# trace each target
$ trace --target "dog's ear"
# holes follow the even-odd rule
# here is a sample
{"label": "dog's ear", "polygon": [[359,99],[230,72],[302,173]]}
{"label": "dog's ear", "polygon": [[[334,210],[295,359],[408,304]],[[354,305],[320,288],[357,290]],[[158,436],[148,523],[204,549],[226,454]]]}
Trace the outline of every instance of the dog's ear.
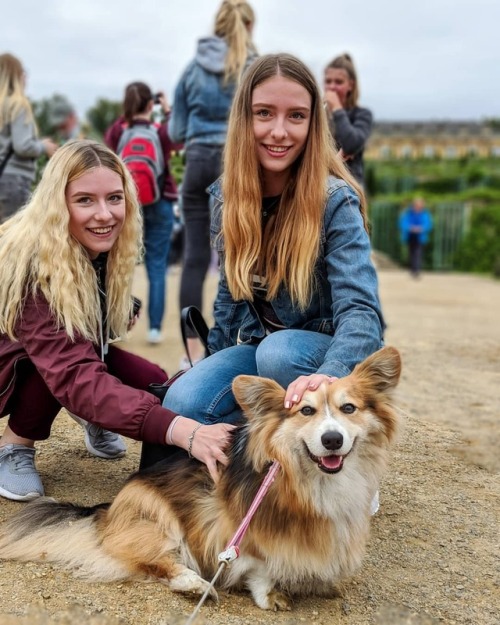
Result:
{"label": "dog's ear", "polygon": [[384,347],[373,354],[355,367],[353,373],[357,377],[368,381],[377,391],[382,392],[395,387],[398,383],[401,371],[401,358],[398,350],[392,347]]}
{"label": "dog's ear", "polygon": [[284,404],[285,390],[276,382],[270,379],[256,376],[244,375],[239,375],[233,380],[232,389],[236,400],[247,416],[259,415],[266,415],[282,408]]}

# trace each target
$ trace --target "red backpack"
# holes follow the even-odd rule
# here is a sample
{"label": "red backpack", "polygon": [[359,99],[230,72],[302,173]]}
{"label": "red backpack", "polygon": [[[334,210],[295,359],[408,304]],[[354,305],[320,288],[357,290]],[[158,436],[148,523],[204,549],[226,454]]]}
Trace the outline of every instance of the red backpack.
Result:
{"label": "red backpack", "polygon": [[117,147],[117,153],[130,172],[135,183],[140,204],[144,206],[155,203],[160,199],[162,192],[165,167],[163,152],[158,133],[158,126],[154,124],[147,125],[143,124],[130,126],[125,125]]}

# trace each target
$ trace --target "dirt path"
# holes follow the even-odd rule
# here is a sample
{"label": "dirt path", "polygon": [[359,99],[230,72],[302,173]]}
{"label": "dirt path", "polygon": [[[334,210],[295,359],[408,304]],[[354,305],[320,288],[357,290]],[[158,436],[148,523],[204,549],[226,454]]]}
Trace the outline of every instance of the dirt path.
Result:
{"label": "dirt path", "polygon": [[[222,594],[220,604],[203,607],[203,621],[215,625],[257,625],[271,622],[280,625],[311,623],[317,625],[426,625],[442,623],[461,625],[498,625],[500,621],[500,560],[499,537],[500,505],[500,322],[500,283],[473,276],[431,274],[416,282],[400,271],[380,270],[381,296],[387,323],[387,343],[399,348],[403,357],[403,375],[399,393],[406,416],[404,431],[381,491],[381,509],[372,524],[372,536],[364,566],[357,576],[344,586],[341,598],[300,600],[291,614],[269,614],[254,607],[247,596]],[[182,625],[196,603],[174,595],[159,584],[85,584],[47,565],[5,563],[0,563],[0,625],[73,624]],[[49,441],[39,446],[38,463],[48,495],[91,505],[112,498],[127,475],[137,467],[139,445],[131,440],[127,457],[111,463],[90,457],[84,449],[80,428],[62,414]],[[174,371],[182,351],[176,334],[177,270],[170,275],[168,336],[161,348],[144,345],[145,323],[142,319],[127,346]],[[0,520],[8,516],[21,505],[1,499]],[[144,297],[143,268],[138,267],[135,293]],[[215,278],[211,276],[207,292],[212,292]]]}

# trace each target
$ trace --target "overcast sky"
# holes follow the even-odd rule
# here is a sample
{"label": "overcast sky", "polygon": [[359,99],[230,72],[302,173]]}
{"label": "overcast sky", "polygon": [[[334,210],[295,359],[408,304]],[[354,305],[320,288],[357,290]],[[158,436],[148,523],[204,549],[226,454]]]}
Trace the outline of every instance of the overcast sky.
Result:
{"label": "overcast sky", "polygon": [[[339,53],[349,50],[357,66],[361,91],[361,103],[372,110],[377,120],[457,119],[465,120],[500,117],[500,0],[343,0],[250,0],[257,14],[254,38],[260,53],[285,51],[296,55],[308,64],[320,82],[325,64]],[[129,82],[142,79],[155,90],[164,90],[171,99],[178,78],[194,53],[197,39],[212,32],[213,20],[221,0],[2,0],[0,16],[0,52],[11,52],[20,58],[28,71],[28,95],[36,100],[60,92],[71,100],[81,115],[101,97],[122,100],[124,86]]]}

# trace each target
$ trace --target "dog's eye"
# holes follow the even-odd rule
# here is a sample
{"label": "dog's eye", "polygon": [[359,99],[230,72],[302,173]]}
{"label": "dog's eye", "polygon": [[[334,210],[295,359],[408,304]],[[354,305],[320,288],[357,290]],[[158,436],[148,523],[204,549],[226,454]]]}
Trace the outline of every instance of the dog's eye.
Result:
{"label": "dog's eye", "polygon": [[305,416],[311,416],[315,414],[316,413],[316,409],[311,406],[306,405],[299,411]]}
{"label": "dog's eye", "polygon": [[346,414],[352,414],[356,411],[356,407],[352,404],[351,403],[347,403],[343,405],[340,408],[341,411]]}

